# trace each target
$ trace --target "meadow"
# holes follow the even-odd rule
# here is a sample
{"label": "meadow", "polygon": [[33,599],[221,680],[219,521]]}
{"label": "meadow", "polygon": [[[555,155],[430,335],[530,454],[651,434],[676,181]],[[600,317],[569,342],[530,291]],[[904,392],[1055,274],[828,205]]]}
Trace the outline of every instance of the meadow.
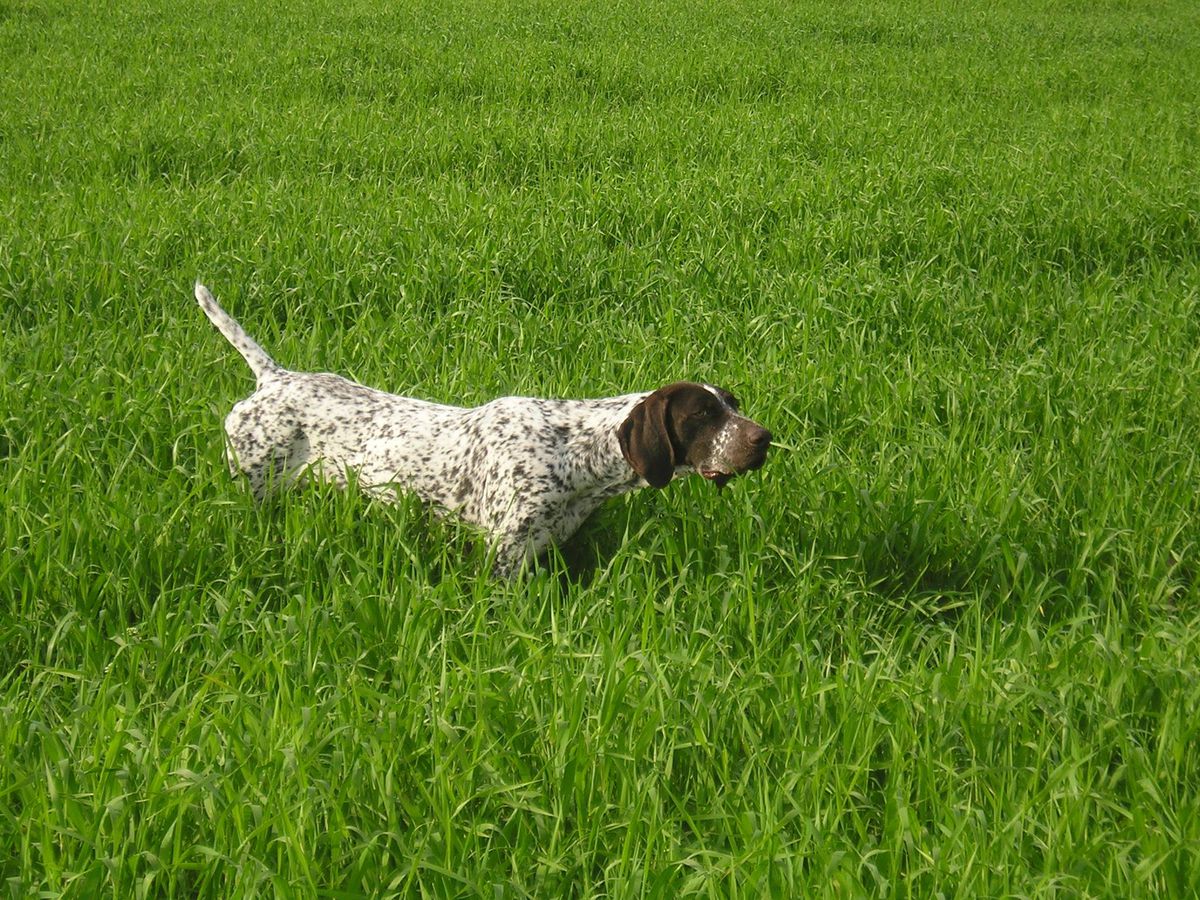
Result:
{"label": "meadow", "polygon": [[[1200,887],[1200,465],[1200,5],[1182,0],[970,4],[506,0],[96,4],[73,0],[0,0],[0,883],[11,897],[1188,897]],[[258,508],[225,469],[220,419],[254,382],[190,297],[198,276],[284,366],[338,372],[395,392],[469,405],[503,395],[601,397],[690,378],[724,385],[779,439],[767,466],[719,491],[696,478],[611,501],[537,571],[512,582],[491,579],[470,533],[407,502],[391,507],[317,485]]]}

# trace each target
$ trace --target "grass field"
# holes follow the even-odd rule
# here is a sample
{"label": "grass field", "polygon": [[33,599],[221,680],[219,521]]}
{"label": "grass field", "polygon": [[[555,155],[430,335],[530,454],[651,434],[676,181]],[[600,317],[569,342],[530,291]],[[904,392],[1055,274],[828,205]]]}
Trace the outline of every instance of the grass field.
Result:
{"label": "grass field", "polygon": [[[103,5],[66,0],[0,0],[0,879],[12,897],[377,897],[1186,897],[1200,884],[1200,8],[1193,2],[799,3],[781,2],[314,2]],[[610,502],[541,570],[512,584],[487,578],[468,534],[421,511],[313,487],[260,510],[224,470],[220,420],[252,378],[190,298],[198,276],[285,366],[338,371],[388,390],[468,404],[505,394],[596,397],[693,377],[730,387],[782,443],[764,469],[718,492],[696,478]]]}

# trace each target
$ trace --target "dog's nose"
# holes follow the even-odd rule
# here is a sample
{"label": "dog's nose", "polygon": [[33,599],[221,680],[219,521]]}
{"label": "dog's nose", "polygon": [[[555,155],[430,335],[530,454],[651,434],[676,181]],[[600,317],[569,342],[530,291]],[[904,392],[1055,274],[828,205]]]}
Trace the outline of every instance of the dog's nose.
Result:
{"label": "dog's nose", "polygon": [[749,441],[753,446],[761,448],[770,445],[773,436],[770,431],[760,427],[749,436]]}

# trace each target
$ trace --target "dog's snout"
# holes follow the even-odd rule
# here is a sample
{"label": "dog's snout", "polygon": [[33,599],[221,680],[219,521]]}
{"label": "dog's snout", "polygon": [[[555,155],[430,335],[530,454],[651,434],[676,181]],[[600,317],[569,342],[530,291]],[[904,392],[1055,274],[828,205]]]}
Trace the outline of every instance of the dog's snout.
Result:
{"label": "dog's snout", "polygon": [[769,430],[761,427],[757,427],[751,433],[748,438],[750,444],[759,448],[765,448],[771,443],[773,436]]}

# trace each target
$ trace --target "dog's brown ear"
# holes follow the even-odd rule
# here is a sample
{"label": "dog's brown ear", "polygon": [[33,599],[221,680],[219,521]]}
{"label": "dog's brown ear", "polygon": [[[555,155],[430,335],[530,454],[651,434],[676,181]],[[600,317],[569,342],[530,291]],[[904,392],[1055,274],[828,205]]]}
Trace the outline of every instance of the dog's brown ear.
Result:
{"label": "dog's brown ear", "polygon": [[637,474],[644,478],[649,485],[655,488],[663,488],[671,481],[675,466],[675,454],[667,429],[666,415],[669,393],[660,389],[647,397],[636,406],[618,429],[619,444],[624,457]]}

